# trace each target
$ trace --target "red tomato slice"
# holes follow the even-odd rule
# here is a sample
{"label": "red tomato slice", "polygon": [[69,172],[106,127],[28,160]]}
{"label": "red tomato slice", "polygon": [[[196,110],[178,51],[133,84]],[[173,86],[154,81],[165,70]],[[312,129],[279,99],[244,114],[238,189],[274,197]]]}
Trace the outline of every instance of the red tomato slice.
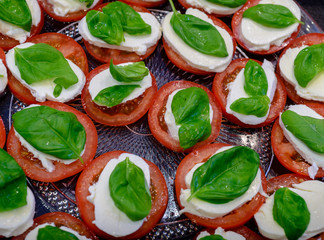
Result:
{"label": "red tomato slice", "polygon": [[91,231],[83,222],[69,214],[64,212],[50,212],[52,213],[47,213],[38,217],[34,220],[34,224],[27,230],[22,234],[18,236],[12,238],[12,240],[24,240],[28,233],[32,231],[35,228],[40,225],[48,223],[54,223],[55,226],[58,227],[64,226],[69,228],[77,232],[82,236],[84,236],[93,240],[97,240],[99,238],[98,237],[94,235]]}
{"label": "red tomato slice", "polygon": [[301,26],[302,25],[299,25],[296,31],[291,34],[291,36],[286,39],[285,40],[280,46],[272,45],[270,46],[269,50],[264,50],[254,51],[250,50],[244,41],[241,37],[241,24],[243,13],[249,8],[254,6],[258,4],[262,0],[250,0],[245,3],[245,4],[241,9],[234,14],[232,20],[231,24],[235,40],[237,41],[239,45],[245,49],[247,51],[256,54],[262,55],[266,55],[271,54],[277,52],[285,47],[292,41],[296,38],[300,30]]}
{"label": "red tomato slice", "polygon": [[319,103],[323,104],[324,103],[320,101],[308,100],[303,98],[298,95],[296,91],[294,86],[287,82],[280,74],[280,68],[279,63],[282,57],[286,52],[289,49],[300,47],[306,45],[310,46],[315,44],[319,44],[324,42],[324,34],[318,33],[310,33],[305,35],[304,35],[296,39],[287,46],[280,55],[277,66],[277,72],[280,76],[286,87],[288,96],[291,100],[298,104],[313,103]]}
{"label": "red tomato slice", "polygon": [[[40,5],[48,15],[58,21],[65,22],[72,22],[77,21],[82,19],[90,9],[86,10],[80,10],[76,12],[71,12],[64,16],[60,16],[55,14],[53,7],[53,5],[47,0],[38,0],[38,1]],[[103,0],[99,0],[98,2],[93,8],[99,5],[102,1]]]}
{"label": "red tomato slice", "polygon": [[[189,65],[185,59],[172,49],[163,38],[163,46],[167,55],[168,59],[175,65],[179,68],[183,70],[194,74],[203,75],[216,74],[213,72],[209,72],[198,69]],[[219,19],[215,17],[212,15],[208,15],[208,17],[212,20],[215,25],[220,27],[227,31],[231,36],[232,37],[233,45],[233,49],[232,56],[234,55],[236,47],[236,43],[234,39],[233,34],[230,28],[223,22]]]}
{"label": "red tomato slice", "polygon": [[91,162],[95,155],[97,147],[98,138],[96,129],[93,123],[88,116],[69,106],[65,104],[56,102],[47,101],[43,103],[39,103],[39,105],[45,105],[61,111],[70,112],[75,114],[77,118],[84,127],[86,132],[86,140],[84,153],[82,154],[82,158],[84,163],[78,160],[68,165],[60,162],[54,161],[53,163],[55,168],[52,172],[48,172],[41,164],[40,160],[33,158],[33,155],[21,145],[19,139],[15,135],[13,126],[8,134],[7,145],[7,150],[9,154],[13,156],[24,171],[26,175],[32,179],[39,181],[48,182],[55,182],[71,176],[76,174],[81,171]]}
{"label": "red tomato slice", "polygon": [[[86,55],[81,46],[73,39],[65,35],[58,33],[43,33],[32,38],[27,41],[34,43],[45,43],[50,45],[54,47],[58,50],[63,53],[64,57],[70,60],[74,63],[86,74],[88,73],[88,63]],[[34,104],[38,103],[29,90],[18,81],[9,71],[8,74],[8,84],[11,91],[17,98],[27,104]]]}
{"label": "red tomato slice", "polygon": [[[279,120],[277,120],[274,125],[272,129],[271,136],[271,144],[275,155],[279,161],[284,167],[293,172],[299,174],[303,176],[308,176],[308,169],[311,165],[306,162],[294,148],[292,144],[286,139],[281,128],[279,124]],[[323,105],[316,103],[308,103],[304,104],[316,111],[320,115],[324,116],[324,109]],[[321,168],[320,167],[315,177],[324,177],[324,169]]]}
{"label": "red tomato slice", "polygon": [[[221,227],[224,229],[226,229],[238,227],[244,224],[253,217],[265,201],[265,197],[258,193],[252,200],[248,202],[224,216],[211,219],[197,216],[189,213],[184,213],[191,221],[199,225],[209,228],[214,228]],[[181,209],[183,207],[180,202],[180,195],[181,189],[186,189],[185,177],[190,170],[198,163],[202,162],[206,162],[216,151],[222,147],[230,145],[222,143],[212,143],[195,150],[186,156],[180,163],[177,170],[175,180],[175,189],[178,203]],[[261,167],[262,188],[267,190],[267,186],[265,175]]]}
{"label": "red tomato slice", "polygon": [[[174,151],[181,152],[189,152],[198,147],[209,143],[216,139],[219,133],[221,124],[222,117],[221,110],[218,104],[210,90],[203,86],[196,83],[191,82],[182,80],[183,81],[173,81],[166,84],[158,91],[155,97],[155,100],[149,111],[148,118],[149,127],[153,135],[161,144],[170,149]],[[211,106],[213,110],[213,119],[211,124],[212,128],[211,134],[205,141],[199,142],[194,146],[188,149],[183,149],[180,145],[179,141],[173,139],[167,131],[167,127],[164,121],[165,106],[169,95],[175,90],[180,89],[188,88],[191,87],[197,87],[205,90],[209,97],[209,101]]]}
{"label": "red tomato slice", "polygon": [[6,133],[4,124],[2,119],[0,116],[0,148],[3,148],[5,144],[6,140]]}
{"label": "red tomato slice", "polygon": [[[95,46],[84,40],[83,40],[86,48],[90,55],[96,59],[97,60],[104,63],[110,63],[111,59],[112,59],[114,64],[117,64],[129,62],[136,62],[144,60],[146,58],[153,53],[156,48],[158,44],[158,42],[153,46],[149,47],[144,55],[139,55],[134,52],[129,52],[116,49],[103,48]],[[130,5],[132,8],[138,12],[145,12],[150,13],[150,11],[145,8],[140,6]],[[103,7],[110,3],[104,3],[95,8],[95,10],[101,11]]]}
{"label": "red tomato slice", "polygon": [[130,5],[134,5],[143,7],[147,8],[151,8],[159,6],[165,3],[167,0],[150,1],[144,0],[121,0],[121,1],[126,3]]}
{"label": "red tomato slice", "polygon": [[[87,198],[90,194],[88,189],[92,185],[97,182],[100,174],[108,162],[112,159],[117,158],[121,154],[126,152],[123,151],[112,151],[104,154],[93,160],[92,164],[82,172],[78,180],[75,191],[77,203],[81,217],[83,220],[89,227],[92,231],[101,237],[107,239],[137,239],[149,233],[161,219],[167,206],[168,198],[168,190],[163,175],[156,165],[149,161],[145,160],[149,166],[151,179],[151,183],[150,190],[152,198],[152,207],[150,212],[143,224],[142,227],[135,232],[129,235],[120,238],[116,238],[100,230],[93,222],[95,218],[94,211],[94,205],[87,200]],[[113,219],[107,219],[107,221],[113,221]]]}
{"label": "red tomato slice", "polygon": [[[233,82],[238,74],[242,68],[244,68],[246,64],[250,59],[234,59],[230,64],[225,71],[217,74],[216,75],[213,82],[213,86],[212,90],[222,109],[223,115],[230,121],[243,127],[255,128],[264,126],[269,124],[277,118],[284,108],[286,101],[287,96],[286,91],[284,85],[276,73],[278,83],[277,81],[277,86],[273,100],[270,107],[270,111],[268,116],[266,120],[262,123],[256,125],[252,125],[246,124],[242,122],[237,118],[233,115],[226,112],[227,98],[229,92],[227,87],[229,83]],[[263,64],[256,60],[252,60],[257,62],[261,65]]]}
{"label": "red tomato slice", "polygon": [[91,96],[88,89],[92,78],[101,72],[109,68],[109,64],[105,64],[98,67],[91,71],[87,76],[87,81],[84,88],[82,92],[81,98],[83,107],[89,116],[96,121],[110,126],[122,126],[130,124],[135,122],[145,115],[145,114],[153,103],[157,89],[156,80],[152,73],[150,73],[152,78],[152,86],[145,91],[141,96],[133,100],[129,101],[124,104],[120,104],[110,109],[116,110],[113,114],[109,114],[98,108],[96,104],[92,100]]}

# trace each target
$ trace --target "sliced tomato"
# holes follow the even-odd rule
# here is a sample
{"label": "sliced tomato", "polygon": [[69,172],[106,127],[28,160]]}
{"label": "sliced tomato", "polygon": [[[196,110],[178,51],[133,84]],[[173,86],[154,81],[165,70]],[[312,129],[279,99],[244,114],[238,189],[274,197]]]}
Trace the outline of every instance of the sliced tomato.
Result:
{"label": "sliced tomato", "polygon": [[[97,60],[104,63],[110,63],[110,62],[112,58],[114,64],[117,64],[129,62],[136,62],[144,60],[146,58],[153,53],[156,48],[158,44],[158,42],[154,45],[148,48],[145,54],[143,55],[139,55],[134,52],[122,51],[123,50],[104,48],[98,47],[94,45],[91,44],[85,40],[83,40],[86,48],[90,55],[94,57]],[[145,8],[140,6],[130,5],[135,11],[140,12],[145,12],[150,13],[150,11]],[[104,3],[95,8],[96,10],[101,11],[103,7],[110,3]]]}
{"label": "sliced tomato", "polygon": [[0,116],[0,148],[3,148],[5,144],[6,140],[6,132],[4,124],[2,119]]}
{"label": "sliced tomato", "polygon": [[[50,0],[38,0],[38,1],[40,5],[48,15],[58,21],[65,22],[72,22],[80,20],[85,16],[90,9],[86,10],[80,10],[75,12],[71,12],[65,15],[66,16],[61,16],[57,15],[54,11],[53,5],[48,1]],[[102,0],[99,0],[98,2],[93,8],[101,4]]]}
{"label": "sliced tomato", "polygon": [[[181,152],[189,152],[198,147],[206,144],[211,142],[216,139],[219,133],[221,124],[222,117],[221,110],[211,91],[205,87],[196,83],[191,82],[182,80],[183,81],[173,81],[166,84],[158,91],[155,97],[155,100],[149,111],[148,118],[149,127],[153,135],[161,144],[170,149],[174,151]],[[213,112],[213,118],[211,124],[212,128],[210,136],[206,140],[199,142],[194,146],[188,149],[183,149],[180,145],[179,141],[175,140],[171,136],[167,131],[167,127],[164,121],[164,115],[166,103],[169,95],[176,90],[179,89],[189,88],[190,87],[197,87],[205,90],[209,97],[209,102],[212,108]]]}
{"label": "sliced tomato", "polygon": [[[87,167],[81,174],[76,185],[76,197],[77,203],[81,217],[93,232],[105,239],[137,239],[149,233],[161,219],[167,206],[168,198],[168,191],[166,183],[162,174],[156,165],[149,161],[145,160],[149,166],[151,179],[150,178],[151,183],[150,190],[152,198],[152,207],[150,212],[140,229],[133,233],[124,237],[116,238],[100,230],[93,222],[95,220],[94,205],[86,199],[90,195],[89,191],[89,187],[97,182],[100,174],[110,160],[118,158],[120,154],[125,153],[124,151],[112,151],[104,154],[93,160],[92,164]],[[107,219],[107,221],[114,221],[114,219]]]}
{"label": "sliced tomato", "polygon": [[[286,139],[282,130],[279,124],[279,120],[277,120],[274,125],[272,129],[271,136],[271,144],[275,155],[279,161],[284,167],[293,172],[299,174],[303,176],[308,176],[308,169],[311,165],[304,160],[301,156],[294,148],[292,144]],[[324,109],[323,105],[316,103],[308,103],[304,104],[311,108],[324,117]],[[315,177],[324,177],[324,169],[321,168],[320,167]]]}
{"label": "sliced tomato", "polygon": [[[261,127],[269,124],[277,118],[284,108],[286,101],[287,96],[285,88],[283,82],[279,78],[277,74],[277,85],[274,97],[270,107],[270,111],[268,116],[266,120],[262,123],[256,125],[252,125],[246,124],[242,122],[232,114],[227,113],[226,109],[227,101],[227,97],[229,92],[228,88],[228,84],[234,81],[237,75],[250,59],[234,59],[230,64],[225,71],[217,74],[216,75],[213,82],[213,86],[212,90],[221,106],[223,114],[228,120],[243,127],[247,127],[252,128]],[[263,64],[256,60],[252,60],[257,62],[261,65]]]}
{"label": "sliced tomato", "polygon": [[[172,49],[172,47],[163,39],[163,46],[167,55],[168,58],[174,65],[183,70],[194,74],[203,75],[216,74],[213,72],[209,72],[195,68],[195,67],[190,66],[186,60],[182,58],[183,57],[176,52]],[[236,47],[236,43],[234,39],[233,34],[230,28],[223,22],[219,19],[211,15],[207,16],[212,20],[215,25],[220,27],[227,31],[231,36],[232,37],[233,47],[233,52],[228,54],[234,55]]]}
{"label": "sliced tomato", "polygon": [[[258,193],[251,201],[245,203],[245,204],[222,217],[210,218],[206,218],[197,216],[190,213],[184,213],[191,221],[199,225],[209,228],[214,228],[221,227],[224,229],[228,229],[238,227],[243,225],[254,216],[254,215],[259,209],[265,201],[265,197]],[[177,170],[175,180],[175,190],[178,203],[181,209],[182,207],[180,200],[181,189],[187,189],[185,178],[188,172],[198,163],[205,162],[219,149],[225,146],[230,146],[223,143],[212,143],[214,144],[209,144],[195,150],[186,156],[180,163]],[[261,167],[262,188],[267,190],[267,186],[265,175]]]}
{"label": "sliced tomato", "polygon": [[[82,47],[72,38],[62,34],[58,33],[43,33],[32,38],[27,41],[34,43],[45,43],[50,45],[54,47],[58,50],[63,53],[64,57],[70,60],[74,63],[86,74],[88,73],[88,63],[86,55]],[[33,104],[38,103],[35,98],[31,93],[29,89],[22,85],[9,71],[8,74],[8,84],[11,91],[17,98],[27,104]]]}
{"label": "sliced tomato", "polygon": [[241,9],[234,14],[232,20],[231,24],[235,40],[237,41],[239,45],[245,49],[247,51],[256,54],[262,55],[266,55],[274,53],[284,48],[297,37],[301,27],[301,25],[298,26],[297,30],[290,35],[290,37],[286,38],[283,43],[279,46],[275,45],[271,45],[269,49],[267,50],[262,50],[254,51],[249,49],[249,48],[244,41],[241,36],[241,24],[243,13],[249,8],[254,6],[258,4],[262,0],[250,0],[245,3],[245,4]]}
{"label": "sliced tomato", "polygon": [[85,86],[82,92],[81,98],[83,107],[89,116],[96,121],[110,126],[122,126],[130,124],[135,122],[145,115],[145,114],[153,103],[157,89],[156,80],[152,73],[150,73],[152,78],[152,86],[145,91],[141,96],[133,100],[127,101],[126,103],[120,104],[114,107],[114,111],[111,113],[107,113],[99,108],[97,106],[92,100],[92,98],[89,92],[89,85],[93,77],[94,77],[101,72],[109,68],[109,64],[105,64],[98,67],[91,71],[87,76],[87,81]]}
{"label": "sliced tomato", "polygon": [[0,50],[0,58],[5,65],[6,63],[6,56],[4,51],[1,47]]}
{"label": "sliced tomato", "polygon": [[[286,52],[288,49],[297,48],[306,45],[310,46],[315,44],[319,44],[324,42],[324,34],[320,33],[309,33],[298,38],[291,42],[283,51],[280,55],[278,62],[279,63],[282,57]],[[299,96],[296,91],[294,86],[286,81],[285,80],[280,74],[280,67],[278,63],[277,65],[277,72],[280,76],[286,87],[288,96],[291,100],[298,104],[313,103],[319,103],[324,104],[322,103],[324,102],[305,99]]]}
{"label": "sliced tomato", "polygon": [[76,174],[81,171],[91,162],[95,155],[97,147],[98,139],[96,128],[91,120],[87,115],[80,112],[72,107],[62,103],[48,101],[43,103],[38,104],[43,105],[62,111],[69,112],[75,114],[80,123],[84,126],[86,133],[86,138],[85,149],[82,155],[83,163],[79,160],[67,165],[63,163],[55,161],[53,163],[55,168],[52,172],[48,172],[42,165],[39,159],[34,158],[32,154],[25,148],[21,145],[19,140],[16,136],[14,132],[14,128],[12,127],[8,135],[7,144],[7,150],[9,154],[13,156],[24,171],[26,175],[32,179],[45,182],[55,182]]}
{"label": "sliced tomato", "polygon": [[165,3],[168,0],[149,1],[151,0],[121,0],[121,1],[126,3],[130,5],[134,5],[143,7],[148,8],[156,7],[161,5]]}
{"label": "sliced tomato", "polygon": [[47,213],[36,218],[32,226],[22,234],[18,236],[12,238],[12,240],[24,240],[28,233],[30,232],[38,226],[43,224],[50,223],[54,223],[55,226],[58,227],[64,226],[77,232],[81,235],[93,240],[97,240],[99,238],[94,234],[93,234],[89,228],[80,220],[67,213],[63,212],[50,212],[52,213]]}

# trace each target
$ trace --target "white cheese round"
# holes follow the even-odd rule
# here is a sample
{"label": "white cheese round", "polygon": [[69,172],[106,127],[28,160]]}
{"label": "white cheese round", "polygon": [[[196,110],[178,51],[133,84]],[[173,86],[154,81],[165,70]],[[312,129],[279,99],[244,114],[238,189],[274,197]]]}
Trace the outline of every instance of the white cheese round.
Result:
{"label": "white cheese round", "polygon": [[186,0],[187,4],[189,4],[195,7],[199,8],[203,8],[207,13],[212,14],[226,15],[230,15],[234,13],[240,9],[243,5],[242,5],[238,7],[232,8],[207,1],[208,0]]}
{"label": "white cheese round", "polygon": [[138,221],[133,221],[127,217],[127,215],[116,207],[113,200],[110,195],[109,184],[109,180],[110,176],[117,164],[123,161],[128,157],[135,165],[143,170],[146,181],[149,187],[150,185],[150,174],[149,167],[145,161],[141,157],[131,154],[127,153],[123,153],[116,159],[111,159],[101,173],[98,181],[95,185],[90,186],[89,191],[91,195],[86,198],[93,204],[95,209],[95,219],[93,222],[98,228],[106,233],[115,237],[122,237],[130,234],[138,230],[142,225],[146,218]]}
{"label": "white cheese round", "polygon": [[218,57],[205,54],[199,52],[188,45],[176,34],[171,25],[170,22],[173,13],[169,13],[164,19],[162,24],[163,34],[164,39],[171,48],[178,54],[191,66],[197,69],[209,72],[223,72],[232,60],[233,47],[233,43],[231,35],[227,31],[222,28],[215,25],[212,20],[208,18],[206,14],[196,9],[188,8],[186,14],[192,15],[201,19],[213,25],[219,32],[224,39],[228,55],[227,57]]}
{"label": "white cheese round", "polygon": [[[299,23],[295,23],[287,27],[283,28],[272,28],[264,26],[248,18],[242,18],[240,26],[240,36],[248,48],[252,51],[258,51],[269,50],[270,46],[273,45],[279,46],[297,30]],[[258,4],[272,4],[281,5],[286,7],[292,12],[295,17],[299,20],[301,19],[301,12],[297,4],[292,0],[284,0],[286,1],[278,0],[261,0]]]}
{"label": "white cheese round", "polygon": [[87,3],[85,2],[81,2],[78,0],[48,0],[48,3],[52,5],[54,13],[59,16],[64,16],[68,14],[69,13],[77,12],[81,10],[86,10],[90,9],[95,6],[98,2],[100,0],[94,0],[91,6],[89,7],[87,7]]}
{"label": "white cheese round", "polygon": [[5,88],[6,88],[8,81],[8,79],[7,70],[2,60],[0,58],[0,93],[4,92]]}
{"label": "white cheese round", "polygon": [[[219,227],[215,230],[214,235],[219,235],[223,237],[224,239],[229,240],[245,240],[246,238],[240,234],[237,233],[232,231],[226,231],[220,227]],[[212,235],[207,232],[208,231],[203,231],[197,236],[197,240],[198,240],[204,237]]]}
{"label": "white cheese round", "polygon": [[141,16],[145,23],[149,24],[151,27],[151,34],[139,35],[130,35],[124,32],[124,41],[119,45],[113,45],[109,44],[102,40],[92,35],[91,34],[87,26],[86,17],[81,20],[78,26],[79,32],[84,39],[91,44],[100,47],[104,48],[117,49],[125,51],[134,52],[139,55],[146,55],[147,49],[153,46],[157,43],[161,36],[161,28],[160,24],[154,15],[150,13],[139,12],[140,16]]}
{"label": "white cheese round", "polygon": [[235,80],[229,84],[228,83],[228,88],[229,92],[227,97],[226,112],[233,115],[237,118],[242,122],[246,124],[255,125],[259,124],[265,121],[269,114],[271,103],[273,99],[276,89],[277,84],[277,80],[272,63],[264,59],[262,67],[264,69],[267,79],[268,85],[267,96],[269,97],[270,101],[269,105],[269,109],[267,113],[264,117],[259,117],[252,115],[246,115],[238,113],[230,109],[231,104],[235,101],[241,98],[246,98],[250,96],[245,92],[244,87],[245,82],[244,71],[244,67],[237,76]]}
{"label": "white cheese round", "polygon": [[61,93],[58,97],[54,97],[53,92],[56,85],[53,81],[53,79],[51,79],[31,84],[27,84],[22,78],[19,70],[15,62],[14,51],[15,48],[27,48],[35,44],[32,43],[25,43],[20,45],[19,45],[9,51],[6,56],[7,65],[13,76],[23,85],[30,90],[31,94],[35,97],[38,102],[43,102],[47,100],[62,102],[67,102],[73,99],[80,94],[85,84],[86,79],[84,74],[82,70],[75,64],[71,61],[67,59],[68,62],[71,68],[74,72],[78,78],[78,82],[67,89],[63,88]]}

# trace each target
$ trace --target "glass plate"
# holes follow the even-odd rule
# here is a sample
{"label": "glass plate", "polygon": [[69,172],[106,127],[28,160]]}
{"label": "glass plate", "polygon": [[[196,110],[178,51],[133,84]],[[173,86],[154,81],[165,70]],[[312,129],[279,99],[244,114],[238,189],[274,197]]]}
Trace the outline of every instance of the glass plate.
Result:
{"label": "glass plate", "polygon": [[[97,157],[106,152],[114,150],[124,150],[138,155],[153,162],[159,167],[163,174],[167,183],[169,195],[169,199],[168,206],[164,215],[160,222],[144,239],[190,239],[200,228],[192,223],[184,216],[179,214],[179,207],[176,201],[174,192],[174,180],[178,164],[184,158],[185,154],[181,153],[176,153],[164,147],[151,135],[147,121],[147,115],[135,123],[124,127],[108,127],[101,124],[95,123],[98,133],[98,148],[96,154]],[[242,145],[250,147],[258,152],[261,160],[261,164],[267,176],[275,176],[284,171],[280,166],[273,167],[272,164],[274,157],[271,147],[270,136],[272,125],[256,129],[252,129],[242,128],[229,122],[223,117],[220,134],[216,141],[236,145]],[[75,199],[74,190],[79,174],[61,181],[53,183],[40,182],[28,179],[28,183],[35,195],[36,199],[36,217],[48,212],[61,211],[66,212],[78,218],[79,214]],[[154,54],[145,60],[146,64],[156,78],[157,82],[158,88],[171,81],[183,79],[195,82],[203,85],[211,89],[213,77],[209,76],[202,77],[185,72],[174,66],[168,59],[160,42]],[[47,16],[46,17],[43,32],[56,31],[67,35],[73,38],[77,41],[84,47],[77,28],[77,23],[67,24],[58,22]],[[12,114],[26,106],[9,93],[6,97],[2,99],[2,104],[10,111],[8,112],[2,106],[1,113],[8,117],[4,119],[8,129],[10,129]],[[302,20],[304,24],[299,35],[303,35],[312,32],[323,32],[307,13],[302,8]],[[167,6],[162,10],[151,10],[154,15],[161,21],[171,8]],[[249,57],[263,60],[261,57],[245,53],[238,47],[234,57],[235,58]],[[95,60],[88,54],[90,70],[101,64]],[[70,104],[74,107],[83,112],[80,99],[79,99]],[[275,64],[278,58],[278,54],[274,54],[266,58]],[[230,22],[230,17],[221,19],[228,23]],[[182,9],[178,5],[176,9]]]}

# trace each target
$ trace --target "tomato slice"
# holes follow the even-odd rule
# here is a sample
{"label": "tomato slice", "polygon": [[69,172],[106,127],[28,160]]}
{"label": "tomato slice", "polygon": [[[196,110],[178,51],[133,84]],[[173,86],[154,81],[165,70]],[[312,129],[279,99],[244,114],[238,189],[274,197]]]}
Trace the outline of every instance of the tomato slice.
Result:
{"label": "tomato slice", "polygon": [[[83,220],[89,227],[92,231],[101,237],[107,239],[137,239],[149,233],[161,219],[167,206],[168,198],[168,190],[163,175],[156,165],[149,161],[145,160],[149,166],[151,179],[151,183],[150,190],[152,198],[152,207],[150,212],[143,224],[142,227],[135,232],[129,235],[120,238],[116,238],[100,230],[93,222],[95,218],[94,211],[94,205],[87,200],[87,198],[90,194],[88,189],[92,185],[97,182],[100,174],[108,162],[112,159],[118,158],[119,154],[126,153],[123,151],[112,151],[104,154],[93,160],[92,164],[82,172],[78,180],[75,191],[77,203],[81,217]],[[109,221],[113,221],[113,219],[106,219]]]}
{"label": "tomato slice", "polygon": [[[174,65],[183,70],[194,74],[203,75],[216,74],[213,72],[209,72],[202,70],[196,68],[189,65],[186,60],[182,58],[183,57],[173,50],[171,46],[167,44],[163,37],[163,46],[165,50],[166,54],[168,58]],[[228,32],[232,38],[233,44],[233,49],[232,56],[234,56],[235,51],[236,47],[236,43],[234,39],[233,34],[230,28],[223,22],[219,19],[215,17],[212,15],[207,15],[213,22],[216,26],[218,26],[222,28]]]}
{"label": "tomato slice", "polygon": [[[54,47],[58,50],[63,53],[64,57],[70,60],[74,63],[86,74],[88,73],[88,63],[86,55],[82,47],[72,38],[62,34],[58,33],[43,33],[32,38],[27,41],[34,43],[45,43],[50,45]],[[8,84],[11,91],[17,98],[27,104],[34,104],[38,103],[35,98],[31,93],[29,89],[24,86],[8,71]]]}
{"label": "tomato slice", "polygon": [[[293,146],[285,137],[281,128],[279,124],[279,120],[277,120],[274,125],[272,129],[271,136],[271,144],[275,155],[279,161],[284,167],[293,172],[299,174],[303,176],[308,176],[308,169],[311,165],[304,160],[299,153],[295,150]],[[308,103],[304,104],[316,111],[320,115],[324,116],[324,108],[322,104],[314,103]],[[315,177],[324,177],[324,169],[321,168],[320,167]]]}
{"label": "tomato slice", "polygon": [[[228,84],[234,81],[237,75],[250,59],[234,59],[230,64],[225,71],[217,74],[216,75],[213,82],[213,86],[212,90],[222,109],[223,115],[230,121],[243,127],[255,128],[264,126],[269,124],[277,118],[284,108],[286,101],[287,96],[285,88],[283,83],[280,79],[276,73],[277,79],[277,86],[274,97],[271,104],[269,114],[266,120],[262,123],[256,125],[252,125],[246,124],[242,122],[232,114],[227,113],[226,109],[227,101],[227,97],[229,92],[228,89]],[[256,60],[252,60],[257,62],[261,65],[263,64]]]}
{"label": "tomato slice", "polygon": [[86,140],[84,153],[82,154],[82,158],[84,163],[78,160],[68,165],[60,162],[54,161],[53,163],[55,168],[52,172],[48,172],[41,164],[39,160],[34,158],[29,151],[21,145],[19,139],[15,135],[13,126],[10,130],[7,141],[7,150],[9,154],[13,156],[24,171],[26,175],[32,179],[39,181],[48,182],[55,182],[76,174],[81,171],[91,162],[95,155],[97,147],[98,138],[96,129],[93,123],[88,116],[69,106],[65,104],[56,102],[47,101],[43,103],[39,103],[39,105],[43,105],[51,107],[58,110],[67,112],[71,112],[75,114],[80,123],[84,126],[86,133]]}
{"label": "tomato slice", "polygon": [[[311,33],[304,35],[296,39],[287,46],[280,55],[278,62],[279,63],[282,57],[286,52],[289,49],[300,47],[306,45],[310,46],[315,44],[319,44],[324,42],[324,34],[318,33]],[[280,67],[278,63],[277,65],[277,72],[284,83],[286,87],[288,96],[291,100],[298,104],[313,103],[319,103],[323,104],[323,102],[319,101],[305,99],[299,96],[296,91],[294,86],[286,81],[280,74]]]}
{"label": "tomato slice", "polygon": [[130,5],[134,5],[143,7],[148,8],[156,7],[161,5],[165,3],[167,0],[150,1],[148,0],[121,0],[121,1],[126,3]]}
{"label": "tomato slice", "polygon": [[58,227],[64,226],[69,228],[77,232],[82,236],[84,236],[93,240],[98,240],[98,237],[92,233],[90,229],[80,220],[67,213],[63,212],[50,212],[52,213],[47,213],[38,217],[34,220],[34,224],[27,230],[22,234],[18,236],[12,238],[12,240],[24,240],[28,233],[32,231],[35,228],[40,225],[48,223],[54,223],[55,226]]}
{"label": "tomato slice", "polygon": [[[82,19],[90,9],[86,10],[80,10],[76,12],[71,12],[65,15],[66,16],[61,16],[57,15],[54,11],[53,6],[48,0],[38,0],[38,1],[40,5],[48,15],[58,21],[65,22],[72,22],[77,21]],[[102,0],[99,0],[98,2],[93,8],[101,4]]]}
{"label": "tomato slice", "polygon": [[[146,53],[143,55],[139,55],[134,52],[130,52],[116,49],[102,48],[91,44],[85,40],[83,38],[83,41],[87,50],[92,57],[93,57],[97,60],[104,63],[110,63],[111,59],[112,59],[114,64],[117,64],[129,62],[136,62],[144,60],[146,58],[152,54],[156,48],[158,44],[158,42],[154,45],[148,48]],[[135,11],[140,12],[145,12],[150,13],[150,11],[145,8],[140,6],[130,5]],[[103,7],[110,3],[104,3],[95,8],[95,10],[101,11]]]}
{"label": "tomato slice", "polygon": [[244,41],[241,37],[241,24],[243,13],[249,8],[254,6],[258,4],[262,0],[250,0],[245,3],[245,4],[241,9],[234,14],[232,20],[231,24],[235,40],[237,41],[239,45],[245,49],[247,51],[256,54],[262,55],[266,55],[274,53],[284,48],[297,37],[301,27],[301,25],[298,26],[297,30],[290,35],[290,37],[286,38],[282,44],[279,46],[273,45],[272,44],[268,50],[260,50],[256,51],[250,50]]}
{"label": "tomato slice", "polygon": [[4,124],[2,119],[0,116],[0,148],[3,148],[5,144],[6,140],[6,132]]}
{"label": "tomato slice", "polygon": [[109,68],[110,64],[106,64],[98,67],[91,71],[87,76],[87,81],[84,88],[82,92],[81,98],[83,107],[89,116],[96,121],[110,126],[122,126],[130,124],[135,122],[145,115],[145,114],[153,103],[157,89],[156,80],[152,73],[150,73],[152,78],[152,86],[145,91],[141,96],[135,99],[119,105],[113,108],[117,110],[112,114],[107,113],[97,107],[97,106],[92,100],[91,96],[89,92],[89,85],[93,77],[94,77],[101,72]]}
{"label": "tomato slice", "polygon": [[[166,84],[158,91],[155,97],[155,100],[149,111],[148,115],[148,119],[149,127],[151,131],[153,136],[163,145],[168,148],[174,151],[181,152],[189,152],[198,147],[206,144],[211,142],[216,139],[219,133],[221,124],[222,116],[221,110],[211,91],[205,87],[196,83],[191,82],[182,80],[183,81],[173,81]],[[167,126],[162,126],[161,124],[164,120],[164,116],[165,106],[169,95],[174,91],[178,89],[190,88],[188,87],[197,87],[205,90],[209,97],[209,102],[212,108],[213,112],[213,118],[211,123],[212,129],[210,136],[206,140],[199,142],[191,148],[184,150],[180,145],[179,141],[175,140],[171,136],[167,131]]]}
{"label": "tomato slice", "polygon": [[[221,227],[224,229],[226,229],[238,227],[244,224],[253,217],[265,201],[265,197],[258,193],[252,200],[239,207],[223,217],[209,218],[200,217],[189,213],[184,213],[191,221],[199,225],[209,228],[214,228]],[[184,208],[183,207],[180,202],[180,197],[181,189],[186,189],[185,177],[190,170],[198,163],[202,162],[206,162],[216,151],[222,147],[230,145],[222,143],[212,143],[195,150],[186,156],[180,163],[177,170],[175,180],[175,188],[177,200],[180,208]],[[267,186],[265,175],[261,167],[262,188],[267,190]]]}

